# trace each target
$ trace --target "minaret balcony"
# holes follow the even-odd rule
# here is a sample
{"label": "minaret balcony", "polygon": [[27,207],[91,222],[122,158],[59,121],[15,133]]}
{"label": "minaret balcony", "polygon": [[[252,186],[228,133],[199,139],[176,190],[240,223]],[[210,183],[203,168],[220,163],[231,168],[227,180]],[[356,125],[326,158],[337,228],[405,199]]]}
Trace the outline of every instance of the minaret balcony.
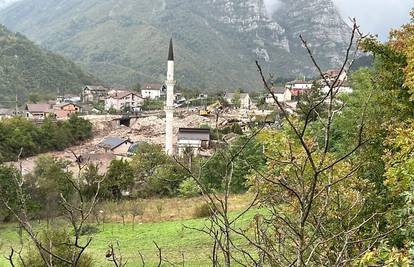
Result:
{"label": "minaret balcony", "polygon": [[173,106],[165,106],[164,109],[165,112],[174,112],[175,111],[175,107]]}
{"label": "minaret balcony", "polygon": [[176,81],[174,80],[170,81],[172,80],[168,80],[166,81],[165,82],[166,86],[175,86],[176,85]]}

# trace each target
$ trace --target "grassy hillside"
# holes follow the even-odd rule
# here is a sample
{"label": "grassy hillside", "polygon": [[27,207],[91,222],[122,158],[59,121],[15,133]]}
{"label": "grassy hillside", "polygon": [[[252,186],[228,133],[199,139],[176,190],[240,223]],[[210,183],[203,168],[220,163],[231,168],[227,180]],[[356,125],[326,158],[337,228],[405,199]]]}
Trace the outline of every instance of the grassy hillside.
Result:
{"label": "grassy hillside", "polygon": [[[275,74],[279,77],[288,77],[313,74],[314,69],[303,51],[291,53],[284,45],[288,46],[290,42],[300,42],[296,33],[294,40],[287,40],[285,30],[279,27],[277,23],[263,17],[263,12],[257,11],[255,5],[263,4],[263,1],[247,1],[249,4],[238,1],[186,0],[146,0],[139,1],[129,0],[120,1],[112,0],[68,0],[64,1],[44,0],[40,6],[37,0],[23,0],[0,12],[0,21],[11,27],[16,31],[22,32],[51,51],[60,53],[81,64],[96,76],[109,83],[116,84],[132,85],[137,82],[162,82],[165,78],[166,61],[169,37],[174,36],[175,43],[177,80],[182,86],[219,89],[228,88],[257,89],[262,88],[255,66],[255,59],[261,59],[267,72]],[[328,58],[322,56],[323,65],[327,66],[331,54],[339,54],[342,48],[333,48],[324,39],[322,47],[332,52]],[[326,28],[325,32],[336,31],[336,24],[334,29]],[[308,10],[305,16],[314,16]]]}
{"label": "grassy hillside", "polygon": [[22,98],[33,92],[42,92],[43,94],[49,92],[55,92],[59,88],[68,93],[80,89],[82,85],[97,82],[96,78],[89,74],[87,74],[72,62],[58,55],[44,50],[40,48],[20,34],[11,32],[3,26],[0,26],[0,105],[8,102],[1,102],[13,99],[16,93]]}
{"label": "grassy hillside", "polygon": [[[108,223],[98,225],[91,223],[101,231],[92,236],[93,240],[87,253],[93,257],[95,266],[113,266],[105,259],[105,254],[108,249],[108,243],[119,241],[124,259],[128,259],[128,266],[140,266],[140,257],[138,251],[142,253],[146,262],[146,266],[156,266],[158,262],[157,252],[154,241],[162,248],[163,254],[170,261],[181,266],[183,252],[185,259],[185,266],[211,266],[210,257],[212,241],[205,235],[197,231],[188,229],[185,227],[202,228],[205,224],[207,219],[184,219],[192,216],[195,207],[203,202],[201,198],[185,199],[145,200],[146,209],[143,216],[137,219],[135,227],[130,223],[130,217],[124,226],[120,221],[120,217],[116,218],[116,211],[103,208],[103,210],[112,212]],[[4,257],[8,254],[11,246],[19,249],[19,238],[17,232],[17,224],[0,224],[0,266],[8,266]],[[231,208],[234,216],[240,212],[236,211],[247,205],[251,196],[247,195],[236,195],[231,197]],[[253,209],[243,217],[241,224],[247,223],[258,211]],[[163,203],[164,211],[160,217],[156,209],[157,203]],[[51,224],[63,228],[68,227],[57,220]],[[44,223],[35,225],[37,231],[45,227]]]}

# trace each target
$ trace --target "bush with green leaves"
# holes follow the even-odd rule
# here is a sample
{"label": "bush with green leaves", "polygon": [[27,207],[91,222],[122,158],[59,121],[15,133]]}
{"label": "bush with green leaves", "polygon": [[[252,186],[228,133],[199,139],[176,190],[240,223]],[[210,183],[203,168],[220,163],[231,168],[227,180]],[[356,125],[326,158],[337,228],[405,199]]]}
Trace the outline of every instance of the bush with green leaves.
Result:
{"label": "bush with green leaves", "polygon": [[155,196],[176,196],[178,193],[178,189],[182,181],[183,181],[187,178],[188,174],[181,166],[176,163],[174,159],[167,155],[165,153],[162,147],[158,145],[146,144],[142,144],[138,149],[130,164],[133,170],[134,177],[136,186],[134,192],[135,196],[143,198]]}
{"label": "bush with green leaves", "polygon": [[[69,233],[62,229],[52,229],[43,231],[39,237],[40,238],[40,242],[46,246],[46,248],[56,255],[63,259],[70,261],[74,255],[78,255],[80,253],[80,249],[67,245],[73,243],[72,237]],[[45,264],[40,253],[37,248],[33,245],[28,247],[28,251],[24,256],[25,266],[36,267],[44,267]],[[76,267],[89,267],[93,266],[93,260],[87,253],[82,253],[79,261]],[[62,261],[57,258],[53,257],[53,266],[66,267],[71,267],[72,265]],[[43,257],[49,260],[50,255],[43,251]]]}
{"label": "bush with green leaves", "polygon": [[15,210],[19,205],[19,203],[16,197],[17,187],[16,182],[15,184],[15,179],[20,180],[21,178],[19,171],[15,168],[11,166],[0,165],[0,221],[6,221],[11,219],[11,215],[6,206],[7,205]]}
{"label": "bush with green leaves", "polygon": [[181,196],[186,197],[193,197],[198,196],[201,194],[201,190],[199,186],[196,181],[192,178],[188,178],[181,183],[178,190]]}
{"label": "bush with green leaves", "polygon": [[0,121],[0,162],[15,161],[22,150],[21,157],[27,157],[50,151],[60,151],[65,149],[72,145],[78,144],[92,137],[92,125],[89,121],[75,115],[73,115],[66,121],[55,121],[50,118],[45,119],[41,125],[39,125],[22,117],[18,117],[7,119]]}
{"label": "bush with green leaves", "polygon": [[122,191],[125,191],[133,187],[134,181],[134,175],[133,170],[130,165],[128,161],[122,159],[120,160],[114,159],[116,160],[111,161],[110,165],[105,178],[102,184],[103,193],[102,191],[104,197],[113,199],[118,200],[122,198]]}

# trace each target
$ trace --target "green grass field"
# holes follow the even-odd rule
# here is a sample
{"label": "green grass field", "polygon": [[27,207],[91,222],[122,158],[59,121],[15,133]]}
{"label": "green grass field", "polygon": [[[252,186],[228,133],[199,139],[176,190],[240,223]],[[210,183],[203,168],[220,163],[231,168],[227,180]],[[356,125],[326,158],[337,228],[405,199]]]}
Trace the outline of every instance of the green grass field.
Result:
{"label": "green grass field", "polygon": [[[155,223],[151,223],[135,224],[135,230],[133,230],[132,224],[109,223],[104,225],[99,225],[100,232],[92,236],[93,240],[87,252],[94,260],[95,266],[114,266],[104,257],[108,249],[108,243],[119,241],[120,246],[124,259],[129,261],[127,266],[141,266],[141,262],[139,252],[143,254],[147,266],[156,266],[158,261],[157,250],[154,244],[155,241],[162,249],[162,253],[169,261],[182,266],[182,256],[184,254],[185,266],[211,266],[210,258],[212,241],[204,234],[194,230],[187,229],[185,226],[197,228],[203,227],[208,222],[204,219],[190,219],[188,220],[170,221]],[[19,240],[16,225],[10,224],[6,225],[0,225],[0,266],[10,266],[4,257],[8,255],[11,246],[19,249]],[[245,224],[257,211],[251,211],[245,215],[240,223]]]}

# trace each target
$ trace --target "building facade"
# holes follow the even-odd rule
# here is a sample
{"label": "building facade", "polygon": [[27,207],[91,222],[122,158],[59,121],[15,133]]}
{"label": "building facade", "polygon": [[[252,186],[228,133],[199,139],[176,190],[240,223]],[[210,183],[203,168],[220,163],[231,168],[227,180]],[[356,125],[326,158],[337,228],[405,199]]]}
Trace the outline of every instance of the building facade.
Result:
{"label": "building facade", "polygon": [[[281,103],[286,102],[288,102],[292,100],[292,95],[290,89],[286,88],[273,88],[272,91],[277,100]],[[269,93],[266,97],[265,99],[265,103],[268,104],[275,104],[275,101],[272,94]]]}
{"label": "building facade", "polygon": [[250,109],[252,105],[252,102],[249,94],[247,93],[226,93],[224,97],[225,100],[230,104],[234,104],[236,98],[239,98],[240,104],[240,108],[243,109]]}
{"label": "building facade", "polygon": [[105,87],[101,86],[93,86],[87,85],[89,86],[85,86],[82,90],[82,102],[85,103],[91,103],[95,102],[104,101],[106,96],[107,96],[109,89]]}
{"label": "building facade", "polygon": [[179,156],[182,156],[186,153],[190,153],[196,156],[199,154],[202,149],[208,149],[210,146],[210,129],[200,128],[180,128],[178,132],[177,143],[178,152]]}
{"label": "building facade", "polygon": [[40,104],[27,104],[25,108],[25,110],[26,118],[34,120],[43,120],[48,116],[52,114],[53,114],[53,110],[51,108],[50,104],[47,104],[44,103]]}
{"label": "building facade", "polygon": [[63,104],[58,104],[53,107],[53,111],[57,119],[63,119],[68,118],[73,114],[77,114],[82,112],[82,107],[74,103],[61,103]]}
{"label": "building facade", "polygon": [[163,96],[165,96],[166,92],[166,88],[164,85],[160,84],[145,84],[141,90],[141,96],[145,99],[153,99],[151,100],[157,99]]}
{"label": "building facade", "polygon": [[105,110],[109,110],[113,109],[117,111],[123,111],[127,110],[130,111],[134,111],[138,109],[142,106],[143,102],[144,101],[142,97],[137,94],[133,92],[125,91],[121,91],[106,97],[105,102]]}

